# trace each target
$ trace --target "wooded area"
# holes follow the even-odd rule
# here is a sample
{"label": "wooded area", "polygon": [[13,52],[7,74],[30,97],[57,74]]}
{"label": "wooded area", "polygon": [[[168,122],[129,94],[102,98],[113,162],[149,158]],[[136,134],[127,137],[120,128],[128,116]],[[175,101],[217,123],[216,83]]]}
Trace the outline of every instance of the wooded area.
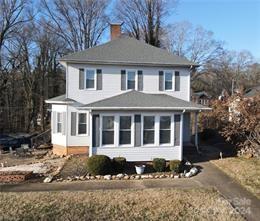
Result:
{"label": "wooded area", "polygon": [[0,132],[21,132],[44,131],[48,125],[48,117],[47,106],[44,102],[45,99],[65,93],[65,72],[59,64],[58,59],[63,55],[92,47],[104,42],[105,34],[110,22],[117,21],[124,21],[123,30],[127,34],[157,47],[165,48],[172,53],[183,56],[201,65],[192,75],[192,90],[204,90],[214,97],[218,97],[224,89],[231,95],[232,79],[236,88],[247,88],[260,84],[260,65],[255,62],[253,57],[248,51],[236,52],[226,50],[224,42],[216,40],[212,32],[188,22],[173,23],[167,26],[165,20],[178,6],[177,1],[157,0],[119,0],[115,1],[107,0],[55,0],[51,1],[45,0],[34,1],[24,0],[0,0]]}

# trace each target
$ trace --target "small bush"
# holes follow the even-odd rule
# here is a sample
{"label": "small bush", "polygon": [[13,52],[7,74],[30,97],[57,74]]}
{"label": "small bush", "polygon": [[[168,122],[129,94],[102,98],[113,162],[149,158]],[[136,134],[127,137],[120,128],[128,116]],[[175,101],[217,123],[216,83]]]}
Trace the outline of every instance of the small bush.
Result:
{"label": "small bush", "polygon": [[123,172],[126,166],[126,158],[122,157],[115,157],[114,159],[113,157],[112,164],[113,168],[115,172]]}
{"label": "small bush", "polygon": [[104,155],[93,155],[95,156],[91,156],[87,161],[87,168],[88,170],[91,175],[103,175],[107,174],[111,172],[111,162],[110,158]]}
{"label": "small bush", "polygon": [[177,160],[171,160],[169,163],[169,167],[171,171],[178,173],[180,171],[181,161]]}
{"label": "small bush", "polygon": [[205,141],[210,139],[214,137],[216,135],[216,131],[212,129],[205,129],[201,132],[200,136],[201,140]]}
{"label": "small bush", "polygon": [[161,172],[165,171],[166,167],[166,160],[163,158],[154,158],[153,161],[153,167],[156,172]]}

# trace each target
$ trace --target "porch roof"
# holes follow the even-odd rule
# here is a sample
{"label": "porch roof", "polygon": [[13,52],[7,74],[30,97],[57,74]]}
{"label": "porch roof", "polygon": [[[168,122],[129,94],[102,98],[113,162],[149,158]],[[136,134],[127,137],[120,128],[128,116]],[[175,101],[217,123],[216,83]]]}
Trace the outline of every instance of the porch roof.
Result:
{"label": "porch roof", "polygon": [[186,101],[164,94],[153,94],[145,93],[133,90],[105,99],[95,102],[81,106],[79,109],[102,110],[181,110],[181,111],[185,110],[190,111],[211,110],[211,108],[191,102]]}

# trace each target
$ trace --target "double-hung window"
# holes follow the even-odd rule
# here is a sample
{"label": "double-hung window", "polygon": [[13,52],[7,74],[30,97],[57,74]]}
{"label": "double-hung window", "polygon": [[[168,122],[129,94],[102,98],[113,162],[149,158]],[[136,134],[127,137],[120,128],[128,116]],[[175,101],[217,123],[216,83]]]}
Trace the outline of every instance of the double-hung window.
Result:
{"label": "double-hung window", "polygon": [[85,87],[87,89],[94,89],[96,88],[95,84],[96,86],[96,74],[95,70],[91,69],[87,69],[86,71],[85,80],[86,78]]}
{"label": "double-hung window", "polygon": [[167,90],[173,90],[173,72],[169,71],[165,71],[164,74],[164,89]]}
{"label": "double-hung window", "polygon": [[171,142],[171,116],[160,116],[160,144],[170,144]]}
{"label": "double-hung window", "polygon": [[128,90],[132,89],[136,89],[136,71],[132,70],[128,70],[127,73],[127,88]]}
{"label": "double-hung window", "polygon": [[62,133],[62,113],[61,112],[57,112],[57,133]]}
{"label": "double-hung window", "polygon": [[130,116],[120,116],[119,123],[119,145],[130,145],[131,143],[131,129],[132,117]]}
{"label": "double-hung window", "polygon": [[87,134],[87,114],[85,113],[78,113],[78,134],[80,135]]}
{"label": "double-hung window", "polygon": [[152,144],[156,143],[155,142],[155,116],[144,116],[143,119],[143,145]]}
{"label": "double-hung window", "polygon": [[102,145],[114,145],[114,116],[103,116],[102,119]]}

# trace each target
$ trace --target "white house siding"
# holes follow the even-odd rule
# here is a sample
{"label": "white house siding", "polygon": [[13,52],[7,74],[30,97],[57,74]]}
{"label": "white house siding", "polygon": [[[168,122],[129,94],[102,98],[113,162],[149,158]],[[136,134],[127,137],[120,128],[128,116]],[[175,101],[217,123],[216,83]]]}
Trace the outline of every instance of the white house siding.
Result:
{"label": "white house siding", "polygon": [[121,148],[117,147],[109,148],[101,148],[103,147],[96,148],[96,147],[92,149],[94,155],[97,154],[103,154],[108,156],[111,158],[116,157],[120,157],[118,156],[124,157],[129,161],[151,161],[155,158],[164,158],[167,160],[172,160],[176,159],[177,160],[181,160],[181,147],[177,146],[173,147],[137,147]]}
{"label": "white house siding", "polygon": [[[57,133],[55,132],[54,134],[53,127],[53,119],[54,119],[52,116],[52,124],[51,122],[52,128],[52,144],[55,144],[63,146],[67,146],[67,142],[66,135],[62,135],[62,133]],[[52,108],[52,113],[56,113],[59,112],[63,113],[64,111],[66,114],[67,110],[67,105],[54,105],[53,103]]]}
{"label": "white house siding", "polygon": [[[126,92],[121,90],[121,70],[133,69],[136,70],[143,70],[143,92],[150,93],[165,93],[184,100],[190,101],[190,72],[188,68],[174,68],[152,67],[124,66],[102,65],[95,65],[73,64],[68,64],[67,73],[67,81],[69,82],[67,85],[67,95],[68,97],[84,104],[90,103],[119,94]],[[79,90],[79,68],[83,68],[102,69],[103,86],[102,90]],[[158,74],[159,70],[171,70],[180,72],[180,91],[159,91],[159,78]],[[174,86],[174,80],[173,83]]]}
{"label": "white house siding", "polygon": [[184,113],[183,118],[183,142],[185,143],[189,143],[191,140],[191,135],[190,120],[190,113]]}

